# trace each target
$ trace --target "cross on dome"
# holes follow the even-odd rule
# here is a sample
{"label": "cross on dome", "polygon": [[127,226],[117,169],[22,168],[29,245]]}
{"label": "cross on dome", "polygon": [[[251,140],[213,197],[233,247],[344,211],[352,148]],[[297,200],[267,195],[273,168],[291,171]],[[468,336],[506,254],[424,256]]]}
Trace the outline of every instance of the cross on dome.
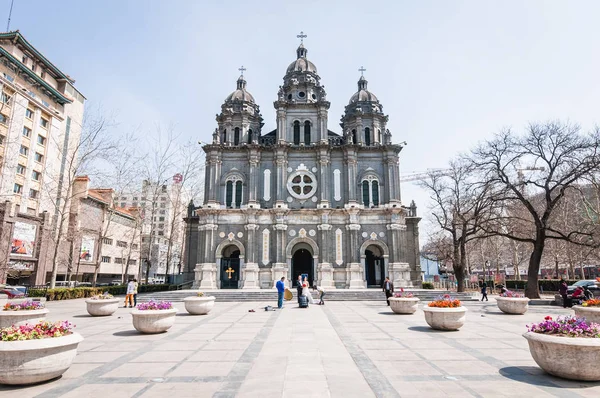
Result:
{"label": "cross on dome", "polygon": [[303,44],[303,39],[307,37],[306,33],[305,35],[303,31],[302,30],[298,36],[297,34],[297,38],[300,38],[301,40],[301,44]]}
{"label": "cross on dome", "polygon": [[362,66],[357,70],[361,72],[361,76],[364,76],[364,71],[366,71],[366,69]]}
{"label": "cross on dome", "polygon": [[248,70],[242,65],[242,66],[238,69],[241,73],[242,78],[244,74],[244,71]]}

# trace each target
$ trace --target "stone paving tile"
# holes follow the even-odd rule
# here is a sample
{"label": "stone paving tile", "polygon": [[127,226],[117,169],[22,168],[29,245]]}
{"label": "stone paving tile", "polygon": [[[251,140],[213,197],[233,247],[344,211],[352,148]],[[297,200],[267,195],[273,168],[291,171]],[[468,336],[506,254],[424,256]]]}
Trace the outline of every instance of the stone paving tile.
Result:
{"label": "stone paving tile", "polygon": [[182,398],[197,398],[210,397],[221,388],[222,383],[208,382],[194,388],[194,384],[188,383],[155,383],[140,395],[140,397],[147,398],[163,398],[167,396]]}
{"label": "stone paving tile", "polygon": [[[138,383],[133,383],[131,384],[121,384],[108,386],[105,384],[87,384],[76,388],[65,394],[61,395],[61,398],[95,397],[110,396],[110,398],[127,398],[133,396],[147,385]],[[107,388],[110,388],[110,394],[107,394]]]}

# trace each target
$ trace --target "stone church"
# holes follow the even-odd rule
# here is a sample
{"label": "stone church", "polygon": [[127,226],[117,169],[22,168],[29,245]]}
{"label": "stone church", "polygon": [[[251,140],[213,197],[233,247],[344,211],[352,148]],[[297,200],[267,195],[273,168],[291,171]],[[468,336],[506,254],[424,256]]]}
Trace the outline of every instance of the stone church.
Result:
{"label": "stone church", "polygon": [[402,207],[399,177],[399,155],[403,146],[392,143],[391,133],[386,127],[388,117],[376,96],[368,90],[364,75],[359,78],[357,90],[350,98],[340,122],[340,134],[328,129],[329,103],[315,65],[307,57],[307,48],[301,43],[296,52],[296,58],[287,68],[274,105],[276,112],[276,130],[262,132],[263,122],[258,105],[247,89],[243,73],[237,81],[237,89],[226,98],[216,119],[218,124],[210,143],[203,147],[206,154],[205,193],[203,206],[188,209],[186,248],[188,267],[195,267],[195,288],[208,289],[231,288],[240,289],[272,288],[283,275],[288,285],[301,274],[307,276],[311,284],[317,284],[327,289],[381,287],[386,275],[399,287],[420,286],[421,272],[419,261],[418,222],[415,205]]}

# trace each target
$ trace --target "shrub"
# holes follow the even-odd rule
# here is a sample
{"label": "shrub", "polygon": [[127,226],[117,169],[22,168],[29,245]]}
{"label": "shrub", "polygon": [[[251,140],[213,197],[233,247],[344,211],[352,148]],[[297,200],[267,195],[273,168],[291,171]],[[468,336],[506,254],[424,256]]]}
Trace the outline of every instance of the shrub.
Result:
{"label": "shrub", "polygon": [[[560,279],[543,279],[538,281],[539,289],[546,292],[551,292],[549,291],[557,292],[559,291]],[[517,281],[515,280],[506,280],[506,289],[515,289],[524,290],[527,285],[527,280],[521,280]],[[578,280],[566,280],[567,284],[570,285],[574,284]]]}
{"label": "shrub", "polygon": [[6,341],[29,340],[59,337],[71,334],[73,325],[67,321],[61,321],[53,323],[46,321],[42,321],[33,325],[28,324],[20,326],[13,326],[1,329],[0,330],[0,341]]}
{"label": "shrub", "polygon": [[529,332],[567,337],[600,338],[600,324],[589,322],[587,322],[585,318],[579,318],[572,316],[559,317],[555,320],[550,316],[546,316],[543,322],[526,326]]}
{"label": "shrub", "polygon": [[173,308],[172,303],[167,301],[154,302],[152,300],[146,303],[142,303],[137,306],[137,309],[142,311],[149,310],[168,310]]}
{"label": "shrub", "polygon": [[461,302],[457,299],[453,299],[450,295],[446,294],[442,296],[440,296],[435,300],[429,303],[428,304],[429,307],[446,308],[454,308],[459,307],[461,306]]}
{"label": "shrub", "polygon": [[[84,298],[88,298],[106,293],[113,295],[124,295],[126,292],[126,286],[122,286],[90,287],[60,288],[50,289],[43,289],[34,288],[28,289],[28,297],[46,297],[47,300],[51,301]],[[175,285],[161,284],[151,284],[149,285],[140,285],[138,289],[138,293],[153,292],[166,291],[170,290]]]}
{"label": "shrub", "polygon": [[425,289],[434,289],[434,286],[432,282],[423,282],[422,284],[422,288]]}
{"label": "shrub", "polygon": [[42,309],[44,308],[44,304],[40,302],[30,301],[32,300],[28,300],[20,303],[14,303],[10,302],[4,305],[3,311],[11,311],[32,310],[37,310]]}

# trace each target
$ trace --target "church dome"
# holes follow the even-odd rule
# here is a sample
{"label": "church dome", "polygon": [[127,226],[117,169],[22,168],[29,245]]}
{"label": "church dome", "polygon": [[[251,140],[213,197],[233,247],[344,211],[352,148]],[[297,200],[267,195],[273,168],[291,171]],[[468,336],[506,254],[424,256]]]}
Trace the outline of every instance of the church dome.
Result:
{"label": "church dome", "polygon": [[358,82],[358,91],[350,98],[349,104],[360,102],[379,102],[378,98],[374,94],[367,90],[367,80],[362,75]]}
{"label": "church dome", "polygon": [[315,65],[310,61],[306,58],[307,50],[301,43],[297,50],[297,59],[288,66],[286,73],[287,74],[294,72],[311,72],[317,75],[317,69]]}
{"label": "church dome", "polygon": [[245,101],[255,103],[254,97],[246,90],[246,82],[242,76],[240,76],[237,81],[237,89],[228,96],[225,100],[225,102],[238,101]]}

